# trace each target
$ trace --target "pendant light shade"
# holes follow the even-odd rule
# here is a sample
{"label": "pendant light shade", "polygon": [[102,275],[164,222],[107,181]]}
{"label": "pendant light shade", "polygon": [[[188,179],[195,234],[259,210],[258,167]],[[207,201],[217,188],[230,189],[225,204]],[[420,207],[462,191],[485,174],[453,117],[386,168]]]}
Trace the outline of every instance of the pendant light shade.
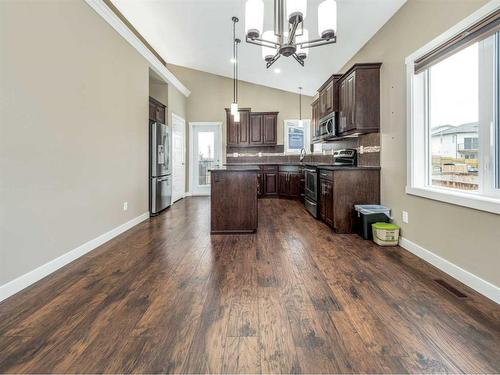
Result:
{"label": "pendant light shade", "polygon": [[260,36],[263,30],[264,10],[264,5],[263,0],[247,0],[245,8],[245,31],[247,36],[252,39],[257,38]]}
{"label": "pendant light shade", "polygon": [[321,37],[326,39],[330,39],[334,38],[337,30],[337,4],[335,0],[324,0],[318,7],[318,32]]}
{"label": "pendant light shade", "polygon": [[307,0],[286,0],[286,9],[287,19],[288,19],[290,23],[296,17],[298,17],[300,23],[303,19],[307,18],[306,17],[307,7]]}
{"label": "pendant light shade", "polygon": [[[299,58],[304,59],[308,56],[309,49],[300,47],[300,45],[297,45],[297,48],[296,52]],[[307,29],[303,29],[303,34],[296,37],[296,42],[297,44],[306,42],[309,38],[309,34]]]}
{"label": "pendant light shade", "polygon": [[235,116],[238,112],[238,104],[233,102],[234,103],[231,103],[230,109],[231,115]]}
{"label": "pendant light shade", "polygon": [[240,121],[240,114],[241,113],[237,112],[236,113],[233,117],[233,121],[236,123],[239,123]]}
{"label": "pendant light shade", "polygon": [[[275,48],[268,47],[266,46],[262,46],[262,58],[267,61],[268,59],[272,59],[275,56],[276,52],[277,52]],[[274,31],[265,31],[262,36],[263,39],[268,41],[275,42],[276,42],[277,39],[275,33],[274,35]]]}

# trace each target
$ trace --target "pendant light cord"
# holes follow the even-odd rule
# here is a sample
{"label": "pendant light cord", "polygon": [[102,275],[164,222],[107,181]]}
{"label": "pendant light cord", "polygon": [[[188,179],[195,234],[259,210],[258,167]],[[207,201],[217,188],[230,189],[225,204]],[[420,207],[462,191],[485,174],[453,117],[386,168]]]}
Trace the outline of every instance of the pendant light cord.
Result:
{"label": "pendant light cord", "polygon": [[236,92],[235,98],[236,96],[236,101],[234,102],[238,103],[238,97],[239,91],[238,93],[239,86],[238,88],[239,82],[239,65],[238,48],[238,44],[240,42],[236,39],[235,38],[235,43],[236,49],[235,47],[236,52],[235,57],[236,55],[236,64],[235,62],[236,69],[236,73],[235,78],[236,76],[236,82],[235,87],[236,85],[235,94]]}
{"label": "pendant light cord", "polygon": [[236,22],[233,18],[233,66],[233,103],[236,103],[236,81],[237,67],[236,48],[236,43],[235,38],[236,40],[235,33],[235,28]]}
{"label": "pendant light cord", "polygon": [[302,120],[301,109],[302,109],[301,102],[301,93],[302,87],[299,87],[299,118],[300,122]]}

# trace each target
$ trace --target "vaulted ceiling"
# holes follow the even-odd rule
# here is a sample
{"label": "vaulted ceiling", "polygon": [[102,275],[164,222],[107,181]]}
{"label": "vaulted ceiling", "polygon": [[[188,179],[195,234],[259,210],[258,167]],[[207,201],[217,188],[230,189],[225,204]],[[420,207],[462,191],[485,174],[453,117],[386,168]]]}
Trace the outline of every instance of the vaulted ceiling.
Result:
{"label": "vaulted ceiling", "polygon": [[[244,40],[245,0],[112,0],[112,2],[168,63],[179,65],[232,78],[232,16],[238,16],[240,21],[237,25],[237,36]],[[291,58],[282,57],[270,69],[266,69],[261,53],[261,48],[244,42],[240,44],[240,79],[255,83],[298,93],[298,87],[302,85],[305,94],[314,95],[317,89],[330,75],[339,71],[342,67],[392,16],[407,0],[338,0],[338,36],[336,44],[311,49],[304,68]],[[309,0],[305,26],[309,31],[311,37],[317,37],[317,6],[323,0]],[[271,30],[273,26],[273,0],[264,0],[265,6],[264,30]]]}

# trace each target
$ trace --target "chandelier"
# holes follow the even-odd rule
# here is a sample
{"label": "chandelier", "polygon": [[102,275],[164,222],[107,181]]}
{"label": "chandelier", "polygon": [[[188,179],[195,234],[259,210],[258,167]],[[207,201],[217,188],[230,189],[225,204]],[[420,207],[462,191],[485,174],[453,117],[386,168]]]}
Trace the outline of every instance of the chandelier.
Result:
{"label": "chandelier", "polygon": [[308,30],[304,28],[304,21],[306,17],[307,0],[274,0],[274,30],[263,31],[264,11],[264,5],[263,0],[247,0],[245,10],[245,21],[246,43],[262,46],[262,56],[266,62],[266,68],[270,67],[282,56],[288,57],[292,56],[300,65],[304,66],[304,61],[307,57],[309,48],[336,43],[337,15],[337,6],[335,0],[324,0],[318,7],[318,29],[319,39],[308,40],[309,36]]}

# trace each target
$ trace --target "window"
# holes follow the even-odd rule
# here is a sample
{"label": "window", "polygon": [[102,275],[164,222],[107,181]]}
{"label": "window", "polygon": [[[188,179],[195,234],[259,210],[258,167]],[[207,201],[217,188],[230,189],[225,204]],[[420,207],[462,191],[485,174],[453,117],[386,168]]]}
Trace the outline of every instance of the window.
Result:
{"label": "window", "polygon": [[408,193],[484,210],[500,213],[500,142],[500,128],[498,119],[499,103],[499,72],[500,34],[499,30],[500,9],[488,9],[487,5],[477,13],[419,51],[407,58],[408,98]]}
{"label": "window", "polygon": [[299,153],[303,147],[306,151],[309,151],[310,139],[310,120],[284,120],[284,133],[285,153]]}

